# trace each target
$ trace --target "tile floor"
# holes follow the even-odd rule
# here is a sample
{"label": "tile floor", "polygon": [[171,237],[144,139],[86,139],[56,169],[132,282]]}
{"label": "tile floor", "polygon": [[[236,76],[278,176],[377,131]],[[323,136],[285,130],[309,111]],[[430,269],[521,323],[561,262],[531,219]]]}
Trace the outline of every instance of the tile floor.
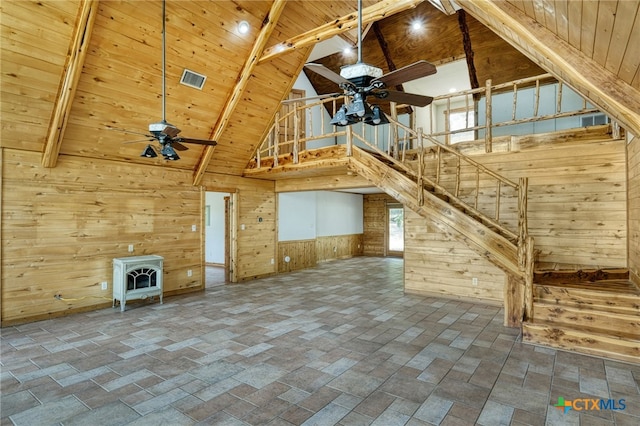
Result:
{"label": "tile floor", "polygon": [[[2,329],[1,425],[214,425],[460,425],[640,425],[640,366],[520,344],[518,330],[502,327],[502,309],[484,304],[402,294],[402,259],[358,258],[322,264],[316,268],[235,285],[218,286],[201,293],[165,298],[165,303],[129,304],[123,314],[116,308]],[[603,399],[624,400],[625,410],[571,410],[566,413],[554,407],[560,397],[568,401]]]}

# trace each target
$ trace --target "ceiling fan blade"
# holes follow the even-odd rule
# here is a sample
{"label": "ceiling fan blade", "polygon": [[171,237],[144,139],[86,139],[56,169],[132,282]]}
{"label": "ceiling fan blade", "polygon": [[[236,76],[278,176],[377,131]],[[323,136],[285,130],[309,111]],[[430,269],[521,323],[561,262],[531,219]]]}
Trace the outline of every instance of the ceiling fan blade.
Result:
{"label": "ceiling fan blade", "polygon": [[372,83],[378,81],[382,82],[387,87],[393,87],[397,85],[423,77],[435,74],[437,71],[436,67],[430,63],[424,60],[421,60],[414,63],[386,74],[381,77],[374,79]]}
{"label": "ceiling fan blade", "polygon": [[401,104],[406,104],[419,107],[423,107],[429,105],[433,101],[433,97],[402,92],[397,91],[383,90],[385,91],[375,92],[374,95],[378,98],[394,102]]}
{"label": "ceiling fan blade", "polygon": [[186,143],[197,144],[202,145],[213,146],[217,145],[217,142],[212,140],[198,139],[194,139],[188,138],[180,137],[172,140],[172,144],[177,142],[178,143]]}
{"label": "ceiling fan blade", "polygon": [[189,149],[189,148],[179,142],[175,141],[172,141],[170,144],[173,148],[179,151],[185,151]]}
{"label": "ceiling fan blade", "polygon": [[177,136],[177,135],[182,131],[176,127],[172,125],[167,125],[163,128],[162,133],[166,135],[170,138],[173,138]]}
{"label": "ceiling fan blade", "polygon": [[109,130],[117,131],[130,134],[134,134],[139,135],[150,138],[154,138],[154,136],[149,134],[135,131],[125,130],[127,129],[118,128],[110,126],[106,126],[106,129]]}
{"label": "ceiling fan blade", "polygon": [[335,83],[339,85],[344,85],[348,87],[355,87],[355,85],[351,82],[345,78],[325,67],[324,65],[312,63],[307,63],[304,67],[318,74]]}
{"label": "ceiling fan blade", "polygon": [[325,94],[314,96],[304,98],[294,99],[287,99],[280,102],[283,104],[287,104],[300,102],[304,102],[310,100],[323,99],[332,98],[336,98],[344,95],[345,94],[341,92],[337,92],[335,93]]}

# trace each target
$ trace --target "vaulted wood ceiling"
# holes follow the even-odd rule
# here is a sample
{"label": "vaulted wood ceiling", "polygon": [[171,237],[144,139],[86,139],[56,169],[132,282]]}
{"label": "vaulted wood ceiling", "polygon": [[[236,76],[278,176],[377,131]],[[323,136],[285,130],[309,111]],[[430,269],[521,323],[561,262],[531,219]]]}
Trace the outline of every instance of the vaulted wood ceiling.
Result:
{"label": "vaulted wood ceiling", "polygon": [[[324,25],[349,14],[355,19],[356,1],[253,1],[167,1],[167,120],[181,129],[183,137],[210,138],[218,131],[216,149],[205,151],[199,145],[180,153],[181,161],[172,162],[138,157],[145,143],[123,144],[139,137],[105,129],[108,125],[146,133],[148,124],[161,119],[161,1],[35,1],[4,1],[1,6],[2,34],[1,57],[2,147],[41,152],[52,160],[58,154],[107,159],[133,164],[154,162],[162,167],[174,167],[194,171],[194,181],[205,171],[240,175],[273,117],[302,68],[313,45],[299,42],[299,36]],[[640,21],[638,1],[515,1],[491,3],[479,0],[458,0],[466,12],[480,85],[486,77],[499,80],[537,73],[538,66],[557,74],[631,127],[640,130]],[[399,3],[419,4],[416,8],[390,16],[383,14],[378,26],[390,48],[397,68],[422,58],[437,63],[461,58],[464,54],[457,16],[446,16],[427,2],[402,0],[364,0],[364,7],[381,5],[383,9]],[[89,40],[74,91],[60,89],[64,79],[73,80],[74,34],[86,26],[87,32],[76,37],[75,46]],[[426,20],[429,39],[417,40],[407,31],[406,21],[417,12]],[[208,76],[202,91],[177,83],[185,67]],[[385,61],[378,41],[370,33],[365,42],[365,60],[374,63]],[[58,130],[63,137],[58,147],[47,141],[56,129],[54,108],[64,106],[67,98],[69,113],[60,113],[65,127]],[[237,24],[244,20],[252,26],[245,37],[237,33]],[[282,55],[273,47],[291,41]],[[272,57],[260,61],[263,45]],[[521,54],[493,33],[515,45]]]}

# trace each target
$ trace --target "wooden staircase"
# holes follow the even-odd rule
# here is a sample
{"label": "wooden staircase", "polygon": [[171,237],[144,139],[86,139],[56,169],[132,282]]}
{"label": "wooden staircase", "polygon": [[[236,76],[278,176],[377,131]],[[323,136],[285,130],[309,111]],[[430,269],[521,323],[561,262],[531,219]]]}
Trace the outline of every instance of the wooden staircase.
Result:
{"label": "wooden staircase", "polygon": [[[428,219],[442,231],[462,242],[500,268],[507,274],[507,284],[505,294],[505,325],[519,328],[525,315],[527,284],[531,282],[532,266],[528,267],[522,256],[529,254],[528,258],[532,259],[532,249],[523,249],[524,239],[518,241],[517,235],[491,223],[491,220],[476,213],[472,208],[456,198],[439,189],[436,185],[418,177],[399,163],[390,158],[369,152],[353,145],[348,167],[415,212]],[[527,238],[527,244],[532,245],[531,239]]]}
{"label": "wooden staircase", "polygon": [[640,290],[628,279],[628,270],[594,270],[592,271],[538,272],[534,274],[533,320],[523,322],[523,341],[533,344],[546,346],[635,363],[640,363]]}

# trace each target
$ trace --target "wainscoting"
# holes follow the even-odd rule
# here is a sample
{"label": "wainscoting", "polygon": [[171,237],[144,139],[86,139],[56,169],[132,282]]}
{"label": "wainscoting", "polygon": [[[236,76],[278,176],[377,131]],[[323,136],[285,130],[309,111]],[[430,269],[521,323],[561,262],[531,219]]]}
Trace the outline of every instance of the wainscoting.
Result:
{"label": "wainscoting", "polygon": [[319,262],[323,262],[336,259],[342,259],[363,255],[363,234],[351,234],[349,235],[329,236],[306,240],[284,241],[278,243],[278,273],[287,272],[309,268],[314,266]]}

